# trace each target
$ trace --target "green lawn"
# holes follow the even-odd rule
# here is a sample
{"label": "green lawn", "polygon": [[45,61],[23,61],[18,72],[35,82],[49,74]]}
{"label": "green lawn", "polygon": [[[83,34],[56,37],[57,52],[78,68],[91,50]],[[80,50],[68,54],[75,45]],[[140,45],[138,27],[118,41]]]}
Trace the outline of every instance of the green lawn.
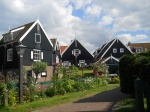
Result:
{"label": "green lawn", "polygon": [[108,84],[110,85],[100,87],[98,88],[93,89],[85,91],[78,92],[74,93],[67,94],[62,96],[55,96],[53,97],[40,100],[39,100],[32,102],[19,104],[13,107],[7,106],[9,107],[6,107],[0,108],[0,112],[28,112],[38,109],[50,108],[51,107],[60,105],[65,103],[72,102],[73,102],[82,98],[83,98],[94,95],[101,92],[106,91],[113,89],[120,86],[118,85],[120,84]]}

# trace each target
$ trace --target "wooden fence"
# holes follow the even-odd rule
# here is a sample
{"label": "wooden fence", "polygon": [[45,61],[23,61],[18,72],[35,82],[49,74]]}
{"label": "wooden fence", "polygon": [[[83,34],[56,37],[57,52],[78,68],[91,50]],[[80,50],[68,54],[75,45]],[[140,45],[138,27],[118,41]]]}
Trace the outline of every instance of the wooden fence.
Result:
{"label": "wooden fence", "polygon": [[145,112],[144,107],[144,98],[146,98],[147,108],[147,112],[150,112],[150,85],[147,84],[143,85],[142,80],[138,78],[134,81],[135,86],[135,90],[136,100],[136,108],[137,112]]}

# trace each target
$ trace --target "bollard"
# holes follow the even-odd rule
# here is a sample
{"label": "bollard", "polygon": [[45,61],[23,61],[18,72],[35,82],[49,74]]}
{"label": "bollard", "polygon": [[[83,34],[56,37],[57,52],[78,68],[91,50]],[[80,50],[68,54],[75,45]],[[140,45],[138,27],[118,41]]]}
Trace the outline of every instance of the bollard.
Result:
{"label": "bollard", "polygon": [[135,91],[136,97],[136,106],[137,112],[144,112],[144,107],[143,94],[142,82],[141,79],[137,78],[138,79],[134,80]]}
{"label": "bollard", "polygon": [[150,86],[148,85],[147,84],[144,88],[145,95],[147,104],[147,111],[150,112]]}
{"label": "bollard", "polygon": [[7,106],[8,106],[8,95],[6,91],[3,95],[3,103],[4,107]]}

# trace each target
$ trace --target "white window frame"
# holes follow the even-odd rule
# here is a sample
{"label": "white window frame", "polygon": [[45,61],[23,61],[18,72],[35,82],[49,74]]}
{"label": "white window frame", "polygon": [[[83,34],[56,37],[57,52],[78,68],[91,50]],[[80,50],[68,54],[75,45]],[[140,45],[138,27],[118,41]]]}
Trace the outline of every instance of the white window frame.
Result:
{"label": "white window frame", "polygon": [[120,53],[124,53],[124,48],[120,48]]}
{"label": "white window frame", "polygon": [[11,48],[9,49],[7,49],[7,61],[13,61],[13,49]]}
{"label": "white window frame", "polygon": [[141,47],[136,47],[135,49],[137,53],[139,53],[143,52],[143,48]]}
{"label": "white window frame", "polygon": [[[31,50],[31,59],[33,59],[35,61],[39,61],[43,60],[43,52],[40,51],[42,50],[35,49],[34,48],[32,52]],[[35,55],[38,55],[39,53],[39,58],[35,57]]]}
{"label": "white window frame", "polygon": [[[41,34],[35,33],[35,43],[41,43]],[[37,38],[39,38],[39,41],[37,41]]]}
{"label": "white window frame", "polygon": [[63,66],[68,67],[72,66],[70,65],[72,64],[68,61],[63,61]]}
{"label": "white window frame", "polygon": [[79,56],[80,53],[81,55],[81,50],[78,49],[74,49],[72,52],[73,55],[75,56]]}
{"label": "white window frame", "polygon": [[117,53],[117,48],[113,48],[113,53]]}

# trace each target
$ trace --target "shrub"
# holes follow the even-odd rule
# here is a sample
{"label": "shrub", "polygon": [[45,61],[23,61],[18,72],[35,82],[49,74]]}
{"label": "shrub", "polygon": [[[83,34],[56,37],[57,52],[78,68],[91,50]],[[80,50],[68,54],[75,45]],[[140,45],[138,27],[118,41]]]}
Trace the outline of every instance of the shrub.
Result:
{"label": "shrub", "polygon": [[120,82],[120,81],[119,77],[114,77],[114,79],[113,77],[109,83],[112,84],[119,84]]}
{"label": "shrub", "polygon": [[18,93],[16,89],[14,88],[13,88],[9,90],[8,93],[8,104],[10,105],[14,105],[12,106],[16,105],[18,97]]}
{"label": "shrub", "polygon": [[139,53],[134,55],[126,55],[122,57],[119,63],[120,80],[121,91],[124,93],[129,94],[134,94],[134,79],[136,79],[138,77],[143,80],[143,84],[148,83],[150,84],[150,77],[149,73],[150,67],[150,51],[146,51],[148,52]]}

